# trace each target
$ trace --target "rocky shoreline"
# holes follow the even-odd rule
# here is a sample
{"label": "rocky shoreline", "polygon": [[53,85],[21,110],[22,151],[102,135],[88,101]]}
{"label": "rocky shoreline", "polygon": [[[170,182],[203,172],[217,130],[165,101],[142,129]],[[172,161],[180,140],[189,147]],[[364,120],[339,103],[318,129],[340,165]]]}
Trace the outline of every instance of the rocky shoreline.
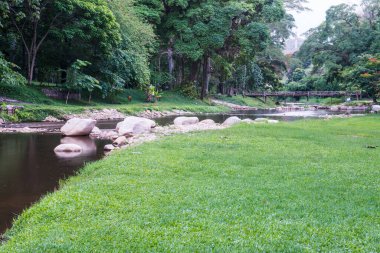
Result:
{"label": "rocky shoreline", "polygon": [[[353,112],[357,113],[360,112],[367,112],[376,113],[380,112],[380,105],[366,106],[348,106],[344,105],[330,106],[313,105],[305,106],[294,105],[286,106],[287,105],[274,108],[268,108],[268,110],[281,112],[302,111],[311,111],[324,110],[334,112],[345,112],[345,115],[322,115],[318,118],[325,118],[329,119],[338,117],[341,118],[351,117]],[[121,120],[128,116],[114,109],[103,109],[101,110],[86,110],[85,112],[78,114],[68,114],[63,116],[64,120],[58,119],[52,116],[47,117],[41,122],[46,123],[62,123],[73,118],[86,119],[92,119],[97,121],[108,120]],[[163,112],[159,111],[146,110],[137,114],[136,116],[149,119],[177,116],[187,116],[195,113],[182,110],[164,111]],[[34,127],[25,123],[25,127],[0,127],[0,133],[55,133],[58,131],[43,127]],[[214,104],[221,105],[228,107],[233,111],[253,111],[258,110],[258,108],[246,106],[242,106],[214,99],[212,101]],[[6,124],[0,117],[0,125]]]}
{"label": "rocky shoreline", "polygon": [[97,139],[105,139],[111,142],[103,147],[106,154],[116,150],[125,148],[143,143],[152,141],[167,136],[175,134],[211,130],[219,130],[227,128],[239,123],[258,124],[276,124],[280,121],[263,118],[259,118],[255,120],[248,119],[242,120],[236,116],[230,117],[221,124],[217,124],[213,120],[209,119],[201,121],[196,117],[185,117],[183,116],[175,118],[172,125],[166,126],[158,126],[155,121],[145,118],[133,116],[129,116],[117,124],[116,128],[111,130],[101,130],[95,127],[96,121],[92,119],[83,119],[75,118],[71,119],[62,127],[60,131],[65,138],[69,137],[73,140],[70,144],[66,141],[57,146],[54,150],[59,157],[75,157],[81,155],[82,150],[87,147],[80,147],[80,142],[75,141],[76,136],[88,135],[92,138]]}

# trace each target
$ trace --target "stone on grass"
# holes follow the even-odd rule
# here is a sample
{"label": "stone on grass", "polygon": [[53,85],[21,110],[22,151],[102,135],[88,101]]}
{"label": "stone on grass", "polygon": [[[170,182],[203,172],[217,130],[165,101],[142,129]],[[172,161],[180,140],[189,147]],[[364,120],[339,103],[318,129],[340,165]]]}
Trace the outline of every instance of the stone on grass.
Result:
{"label": "stone on grass", "polygon": [[129,142],[127,142],[127,138],[125,136],[121,136],[119,137],[113,142],[113,146],[118,147],[120,147],[125,145]]}
{"label": "stone on grass", "polygon": [[66,136],[82,136],[89,135],[95,126],[96,122],[95,120],[89,119],[84,119],[74,118],[69,120],[68,120],[64,126],[61,129],[62,134]]}
{"label": "stone on grass", "polygon": [[335,111],[335,112],[340,110],[341,109],[337,106],[332,106],[331,108],[330,106],[330,111]]}
{"label": "stone on grass", "polygon": [[182,126],[191,125],[199,123],[199,119],[196,117],[177,117],[176,119],[175,117],[174,124],[176,126]]}
{"label": "stone on grass", "polygon": [[268,120],[268,123],[271,124],[277,124],[280,122],[277,120]]}
{"label": "stone on grass", "polygon": [[239,117],[233,116],[234,117],[230,117],[224,121],[223,125],[231,126],[239,123],[242,121]]}

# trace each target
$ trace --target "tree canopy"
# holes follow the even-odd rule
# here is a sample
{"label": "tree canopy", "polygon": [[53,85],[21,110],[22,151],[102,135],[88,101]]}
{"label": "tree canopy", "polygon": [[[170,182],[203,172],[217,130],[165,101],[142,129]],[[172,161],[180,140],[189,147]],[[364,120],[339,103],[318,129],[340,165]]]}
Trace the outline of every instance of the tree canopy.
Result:
{"label": "tree canopy", "polygon": [[98,81],[102,97],[107,97],[126,87],[146,88],[153,85],[160,89],[192,90],[203,99],[210,92],[230,93],[239,90],[260,89],[278,89],[281,85],[280,81],[285,70],[285,58],[281,51],[284,42],[291,34],[291,30],[294,26],[294,19],[287,11],[305,9],[303,0],[249,0],[245,1],[231,0],[218,1],[214,0],[115,0],[111,1],[99,0],[3,0],[0,6],[0,50],[4,55],[5,60],[19,66],[18,71],[27,78],[29,86],[36,82],[50,82],[71,89],[68,73],[77,62],[89,62],[81,71]]}
{"label": "tree canopy", "polygon": [[[364,13],[355,11],[357,6],[343,4],[331,7],[327,12],[325,21],[318,27],[309,31],[307,39],[299,51],[295,56],[293,62],[299,60],[302,65],[293,66],[290,70],[289,81],[297,81],[307,86],[307,89],[340,90],[360,90],[364,92],[369,96],[376,100],[379,95],[378,89],[379,81],[375,74],[380,71],[380,67],[369,60],[377,59],[380,48],[380,2],[377,0],[363,0],[361,4]],[[304,75],[302,79],[298,79],[300,71],[311,73]]]}

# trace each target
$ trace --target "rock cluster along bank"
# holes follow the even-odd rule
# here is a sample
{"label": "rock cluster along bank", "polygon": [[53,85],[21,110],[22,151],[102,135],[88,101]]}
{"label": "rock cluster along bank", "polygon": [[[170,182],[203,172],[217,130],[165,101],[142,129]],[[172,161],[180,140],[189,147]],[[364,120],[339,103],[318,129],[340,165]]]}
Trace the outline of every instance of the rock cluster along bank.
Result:
{"label": "rock cluster along bank", "polygon": [[[89,135],[94,138],[111,140],[113,142],[104,146],[104,151],[108,152],[125,147],[155,140],[160,137],[171,135],[177,133],[184,133],[196,131],[215,130],[223,129],[239,123],[245,123],[260,124],[264,123],[273,124],[278,123],[278,121],[264,118],[260,118],[255,120],[247,119],[243,120],[237,117],[230,117],[221,124],[217,124],[213,120],[209,119],[201,121],[196,117],[177,117],[174,121],[172,125],[166,126],[158,126],[153,120],[140,117],[130,116],[119,122],[114,130],[101,130],[95,126],[96,121],[91,119],[84,119],[74,118],[69,120],[61,129],[62,136],[78,136]],[[72,157],[81,154],[82,151],[75,142],[71,143],[66,142],[55,148],[55,152],[61,156],[65,152],[67,157]]]}

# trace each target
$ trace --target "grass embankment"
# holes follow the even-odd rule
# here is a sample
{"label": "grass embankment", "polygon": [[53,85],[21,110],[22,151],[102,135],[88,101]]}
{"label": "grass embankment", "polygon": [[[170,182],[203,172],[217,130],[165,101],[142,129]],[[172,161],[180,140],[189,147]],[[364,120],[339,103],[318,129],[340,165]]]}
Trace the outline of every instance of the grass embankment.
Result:
{"label": "grass embankment", "polygon": [[6,233],[7,242],[0,248],[0,252],[239,252],[380,252],[380,148],[370,149],[366,146],[380,146],[380,117],[364,117],[349,119],[299,121],[274,125],[240,125],[227,130],[176,136],[117,152],[101,161],[86,166],[79,175],[66,181],[59,191],[49,195],[20,216],[11,230]]}
{"label": "grass embankment", "polygon": [[[0,117],[4,118],[9,121],[40,121],[50,115],[59,118],[66,114],[75,114],[84,112],[85,110],[102,109],[116,109],[121,112],[128,114],[135,114],[147,110],[163,111],[182,110],[193,112],[227,112],[228,108],[221,106],[217,106],[211,105],[208,101],[204,101],[187,98],[173,92],[164,92],[162,99],[156,103],[146,103],[144,92],[137,90],[126,90],[113,98],[113,101],[95,100],[91,102],[83,101],[76,102],[70,101],[68,105],[65,104],[65,101],[52,99],[45,96],[38,87],[18,86],[20,87],[8,87],[0,86],[0,96],[4,96],[10,98],[31,103],[33,104],[24,104],[24,110],[17,112],[12,118],[4,113]],[[132,101],[127,100],[130,95],[132,97]]]}

